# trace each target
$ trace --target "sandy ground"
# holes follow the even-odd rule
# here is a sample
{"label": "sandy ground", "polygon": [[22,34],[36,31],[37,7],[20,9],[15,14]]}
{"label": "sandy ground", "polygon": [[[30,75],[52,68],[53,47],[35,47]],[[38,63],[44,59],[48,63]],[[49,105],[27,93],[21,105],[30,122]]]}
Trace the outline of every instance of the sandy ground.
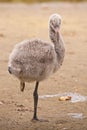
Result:
{"label": "sandy ground", "polygon": [[[20,4],[0,4],[0,130],[87,130],[87,3],[79,3],[75,4],[65,3],[47,3],[49,4],[43,3],[45,4],[36,4],[32,5]],[[42,119],[46,119],[50,122],[31,122],[32,117],[33,113],[33,98],[32,94],[34,89],[35,83],[29,83],[31,84],[26,83],[26,87],[24,93],[21,93],[19,87],[19,81],[15,78],[8,74],[7,68],[8,60],[9,55],[15,44],[25,39],[29,39],[37,37],[45,40],[50,41],[48,35],[48,20],[49,16],[54,13],[58,13],[62,15],[62,23],[61,32],[64,38],[66,46],[66,54],[65,59],[63,65],[59,71],[48,79],[40,83],[39,90],[39,95],[41,96],[45,95],[43,98],[39,97],[38,112],[38,117]],[[64,93],[71,94],[73,99],[75,97],[75,102],[71,101],[59,101],[58,98],[59,98],[56,94],[60,94],[61,97]],[[76,98],[75,94],[77,95]],[[46,96],[49,95],[49,97]]]}

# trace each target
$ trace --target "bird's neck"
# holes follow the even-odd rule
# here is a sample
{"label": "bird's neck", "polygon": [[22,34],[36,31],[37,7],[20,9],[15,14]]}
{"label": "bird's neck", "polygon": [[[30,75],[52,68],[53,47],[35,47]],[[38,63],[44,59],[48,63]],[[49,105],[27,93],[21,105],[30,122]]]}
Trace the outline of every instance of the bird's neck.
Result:
{"label": "bird's neck", "polygon": [[65,52],[65,48],[63,40],[61,35],[60,32],[56,33],[50,28],[49,34],[50,38],[54,45],[56,54],[57,54],[57,60],[60,65],[62,64],[64,57]]}

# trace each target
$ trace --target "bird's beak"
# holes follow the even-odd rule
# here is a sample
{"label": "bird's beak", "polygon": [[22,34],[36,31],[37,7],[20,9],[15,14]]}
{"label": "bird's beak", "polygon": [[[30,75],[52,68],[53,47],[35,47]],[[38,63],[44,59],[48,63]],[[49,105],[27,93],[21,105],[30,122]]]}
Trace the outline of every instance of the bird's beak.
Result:
{"label": "bird's beak", "polygon": [[59,33],[59,27],[56,27],[55,29],[55,33]]}
{"label": "bird's beak", "polygon": [[55,30],[55,32],[57,36],[57,41],[59,41],[59,27],[56,27]]}

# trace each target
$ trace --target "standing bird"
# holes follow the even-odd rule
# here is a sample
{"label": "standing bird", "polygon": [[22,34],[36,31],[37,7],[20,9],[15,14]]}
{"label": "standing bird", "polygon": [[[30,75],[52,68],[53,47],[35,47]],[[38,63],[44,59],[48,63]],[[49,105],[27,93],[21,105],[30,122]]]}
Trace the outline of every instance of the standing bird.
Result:
{"label": "standing bird", "polygon": [[64,44],[60,31],[61,20],[61,16],[58,14],[54,14],[50,16],[49,21],[49,34],[51,41],[51,43],[46,42],[39,39],[27,40],[17,44],[10,55],[9,59],[8,68],[9,73],[15,75],[20,81],[20,87],[21,91],[23,91],[25,87],[25,82],[31,82],[36,81],[35,89],[33,94],[34,100],[34,111],[33,120],[38,120],[37,115],[38,94],[38,88],[39,82],[45,79],[53,73],[57,71],[60,67],[62,64],[64,58],[65,52],[65,48]]}

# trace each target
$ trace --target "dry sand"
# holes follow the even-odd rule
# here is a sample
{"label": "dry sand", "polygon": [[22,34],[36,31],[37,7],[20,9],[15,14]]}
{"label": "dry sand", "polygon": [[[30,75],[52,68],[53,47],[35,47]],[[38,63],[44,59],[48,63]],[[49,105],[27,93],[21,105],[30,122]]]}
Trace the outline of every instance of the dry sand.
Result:
{"label": "dry sand", "polygon": [[[79,3],[75,4],[65,3],[47,3],[42,4],[35,4],[31,5],[23,4],[0,4],[0,130],[87,130],[87,97],[86,99],[87,93],[87,3]],[[37,37],[45,40],[50,41],[48,35],[48,20],[49,16],[54,13],[58,13],[62,15],[62,25],[61,30],[66,46],[66,54],[65,59],[63,65],[59,71],[48,79],[40,83],[39,90],[39,96],[46,95],[50,97],[45,96],[44,98],[39,98],[38,111],[38,117],[40,118],[49,120],[49,122],[31,122],[32,117],[33,113],[33,97],[32,95],[34,88],[35,83],[29,83],[31,84],[26,83],[26,87],[24,93],[21,93],[19,87],[19,81],[15,78],[8,74],[7,68],[8,60],[9,55],[15,44],[25,39],[29,39]],[[63,95],[65,93],[71,94],[73,100],[74,96],[77,102],[69,101],[59,101],[58,99],[59,97],[54,94],[59,94]],[[81,95],[75,95],[79,93]],[[49,95],[55,95],[53,97]],[[83,97],[79,96],[82,95]]]}

